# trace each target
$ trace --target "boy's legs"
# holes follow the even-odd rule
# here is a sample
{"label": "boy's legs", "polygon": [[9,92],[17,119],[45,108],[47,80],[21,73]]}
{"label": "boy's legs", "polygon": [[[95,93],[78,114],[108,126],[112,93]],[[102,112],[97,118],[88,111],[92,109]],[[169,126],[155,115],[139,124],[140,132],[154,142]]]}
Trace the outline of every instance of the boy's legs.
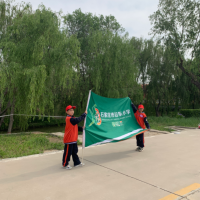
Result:
{"label": "boy's legs", "polygon": [[137,147],[138,146],[142,148],[144,147],[144,133],[142,133],[136,136],[137,143]]}
{"label": "boy's legs", "polygon": [[73,144],[65,144],[64,149],[63,158],[62,163],[63,167],[65,167],[69,164],[70,158],[71,154],[72,156]]}
{"label": "boy's legs", "polygon": [[77,154],[78,152],[78,148],[77,143],[73,143],[75,144],[71,144],[73,145],[72,156],[74,162],[74,166],[79,165],[81,163],[79,158]]}

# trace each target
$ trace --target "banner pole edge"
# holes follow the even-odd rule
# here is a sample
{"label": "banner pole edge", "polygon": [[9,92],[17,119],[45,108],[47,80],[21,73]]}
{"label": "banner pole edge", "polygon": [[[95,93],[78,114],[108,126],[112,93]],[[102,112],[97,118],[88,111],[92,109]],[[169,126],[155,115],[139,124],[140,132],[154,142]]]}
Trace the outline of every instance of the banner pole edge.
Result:
{"label": "banner pole edge", "polygon": [[[85,128],[83,131],[82,144],[82,164],[83,162],[83,150],[85,147]],[[88,99],[87,103],[86,110],[88,109],[89,102],[91,94],[91,90],[89,90]],[[84,124],[84,128],[86,124],[86,119],[85,117]],[[86,115],[86,117],[87,117],[87,116]]]}

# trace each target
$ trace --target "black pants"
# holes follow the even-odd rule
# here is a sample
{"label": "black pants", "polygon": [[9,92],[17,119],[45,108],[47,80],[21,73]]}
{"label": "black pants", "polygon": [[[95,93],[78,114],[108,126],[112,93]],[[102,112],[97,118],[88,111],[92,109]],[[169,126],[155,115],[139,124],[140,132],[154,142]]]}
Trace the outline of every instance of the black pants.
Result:
{"label": "black pants", "polygon": [[137,147],[138,146],[143,148],[144,146],[144,133],[142,133],[136,136],[137,143]]}
{"label": "black pants", "polygon": [[81,163],[77,154],[78,152],[78,148],[77,143],[73,143],[75,144],[65,144],[64,148],[63,159],[62,164],[64,167],[68,165],[70,160],[71,154],[73,159],[74,165],[74,166],[79,165]]}

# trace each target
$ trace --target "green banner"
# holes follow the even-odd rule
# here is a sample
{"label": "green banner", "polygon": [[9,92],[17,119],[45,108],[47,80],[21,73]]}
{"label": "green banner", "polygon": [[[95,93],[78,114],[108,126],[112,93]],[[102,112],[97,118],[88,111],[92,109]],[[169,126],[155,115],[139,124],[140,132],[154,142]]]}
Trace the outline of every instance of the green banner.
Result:
{"label": "green banner", "polygon": [[117,98],[119,99],[101,97],[92,92],[89,93],[87,112],[85,133],[83,137],[83,147],[85,147],[97,145],[112,142],[116,142],[128,139],[144,131],[139,125],[136,120],[131,106],[131,102],[130,98]]}

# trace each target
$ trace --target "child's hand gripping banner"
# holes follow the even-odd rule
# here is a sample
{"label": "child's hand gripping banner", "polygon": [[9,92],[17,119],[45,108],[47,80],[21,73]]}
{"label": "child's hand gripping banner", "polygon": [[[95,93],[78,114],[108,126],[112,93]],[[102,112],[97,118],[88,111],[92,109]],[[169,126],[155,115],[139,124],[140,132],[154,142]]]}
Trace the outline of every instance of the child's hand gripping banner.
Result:
{"label": "child's hand gripping banner", "polygon": [[85,134],[83,137],[83,148],[85,147],[97,145],[112,142],[116,142],[128,139],[144,131],[139,125],[136,120],[132,109],[131,102],[130,98],[117,98],[119,99],[101,97],[92,92],[91,91],[89,95],[88,104],[86,122]]}

